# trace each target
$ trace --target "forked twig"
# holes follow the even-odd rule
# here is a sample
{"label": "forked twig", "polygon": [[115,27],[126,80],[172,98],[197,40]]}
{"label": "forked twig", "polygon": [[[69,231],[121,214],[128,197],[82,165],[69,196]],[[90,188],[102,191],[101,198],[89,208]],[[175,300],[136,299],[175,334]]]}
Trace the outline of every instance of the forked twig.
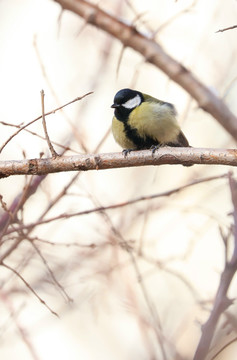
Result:
{"label": "forked twig", "polygon": [[233,304],[233,300],[229,298],[227,294],[231,283],[235,274],[237,270],[237,181],[233,177],[232,173],[229,173],[229,183],[232,201],[234,209],[233,213],[234,221],[234,228],[233,232],[234,238],[234,247],[233,252],[230,258],[226,260],[225,264],[224,269],[221,275],[219,284],[214,303],[212,310],[208,319],[202,327],[202,334],[198,345],[196,350],[195,355],[193,360],[205,360],[210,348],[211,343],[216,329],[217,323],[221,315],[221,314],[225,312],[227,308]]}
{"label": "forked twig", "polygon": [[20,274],[20,273],[10,266],[2,262],[1,265],[3,266],[15,274],[15,275],[21,279],[21,280],[26,286],[37,298],[52,314],[58,317],[60,316],[47,305],[47,304],[37,293],[31,286]]}
{"label": "forked twig", "polygon": [[[9,137],[0,148],[0,154],[2,151],[10,141],[24,129],[37,121],[42,118],[42,115],[39,116],[33,120],[24,125],[18,130]],[[44,114],[47,116],[53,114],[59,110],[75,102],[80,100],[89,95],[93,93],[94,92],[89,92],[84,95],[80,97],[78,97],[71,101]]]}

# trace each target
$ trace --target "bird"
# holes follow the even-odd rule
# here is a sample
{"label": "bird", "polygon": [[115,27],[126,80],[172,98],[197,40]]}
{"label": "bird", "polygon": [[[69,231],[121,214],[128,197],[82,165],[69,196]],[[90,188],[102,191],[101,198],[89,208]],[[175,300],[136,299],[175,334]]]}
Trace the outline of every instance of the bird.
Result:
{"label": "bird", "polygon": [[183,147],[190,147],[189,143],[181,129],[176,118],[177,113],[174,105],[168,102],[162,101],[139,91],[126,88],[118,91],[114,97],[114,101],[111,107],[114,109],[114,114],[112,122],[112,133],[115,140],[123,149],[123,152],[125,156],[132,150],[152,149],[153,154],[160,146]]}

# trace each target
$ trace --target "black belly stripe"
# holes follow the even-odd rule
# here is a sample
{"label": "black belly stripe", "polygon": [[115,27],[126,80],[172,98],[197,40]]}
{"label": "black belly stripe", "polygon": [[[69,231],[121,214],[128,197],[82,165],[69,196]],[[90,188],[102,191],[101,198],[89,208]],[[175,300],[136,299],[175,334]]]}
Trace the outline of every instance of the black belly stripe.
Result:
{"label": "black belly stripe", "polygon": [[160,145],[160,143],[158,141],[151,137],[147,136],[144,138],[140,136],[139,135],[137,129],[133,128],[126,122],[124,122],[124,130],[126,134],[127,137],[132,141],[134,145],[137,150],[148,149],[152,147],[153,146]]}

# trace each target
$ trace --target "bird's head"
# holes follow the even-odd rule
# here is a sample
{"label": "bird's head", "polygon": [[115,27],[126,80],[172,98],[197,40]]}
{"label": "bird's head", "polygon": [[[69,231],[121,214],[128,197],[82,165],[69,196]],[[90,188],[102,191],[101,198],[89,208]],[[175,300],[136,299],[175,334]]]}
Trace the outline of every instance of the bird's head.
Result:
{"label": "bird's head", "polygon": [[115,115],[118,120],[122,121],[126,121],[131,111],[132,111],[141,104],[144,100],[144,98],[141,92],[126,88],[117,92],[114,98],[114,102],[112,106],[111,107],[115,109]]}

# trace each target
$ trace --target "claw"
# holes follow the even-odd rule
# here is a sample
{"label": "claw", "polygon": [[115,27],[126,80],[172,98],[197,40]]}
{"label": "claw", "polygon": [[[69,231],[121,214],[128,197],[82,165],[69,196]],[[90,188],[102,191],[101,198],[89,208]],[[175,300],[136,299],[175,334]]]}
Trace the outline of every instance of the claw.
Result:
{"label": "claw", "polygon": [[134,150],[132,149],[123,149],[122,153],[124,156],[126,158],[128,154],[132,151]]}
{"label": "claw", "polygon": [[159,145],[152,145],[150,149],[151,149],[152,153],[152,156],[154,156],[156,150],[157,150],[161,147],[160,143]]}

